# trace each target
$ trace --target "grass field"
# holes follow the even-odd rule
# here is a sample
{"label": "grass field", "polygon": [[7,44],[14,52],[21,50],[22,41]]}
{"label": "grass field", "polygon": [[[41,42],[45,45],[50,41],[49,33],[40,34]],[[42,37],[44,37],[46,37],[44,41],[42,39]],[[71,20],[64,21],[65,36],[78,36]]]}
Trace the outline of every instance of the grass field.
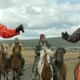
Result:
{"label": "grass field", "polygon": [[[74,68],[78,61],[78,59],[74,60],[67,61],[65,62],[67,66],[67,80],[74,80]],[[23,56],[25,58],[26,64],[29,64],[34,62],[34,58],[35,56],[34,51],[30,50],[29,52],[29,50],[25,50]],[[80,53],[76,52],[72,53],[73,52],[67,52],[64,56],[64,58],[77,58]]]}

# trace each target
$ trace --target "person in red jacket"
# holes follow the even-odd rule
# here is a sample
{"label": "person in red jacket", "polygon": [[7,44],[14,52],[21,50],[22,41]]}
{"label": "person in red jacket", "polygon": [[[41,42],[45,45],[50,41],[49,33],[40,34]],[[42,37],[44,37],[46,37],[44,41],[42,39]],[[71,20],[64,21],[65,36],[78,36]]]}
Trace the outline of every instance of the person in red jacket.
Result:
{"label": "person in red jacket", "polygon": [[0,24],[0,36],[4,38],[11,38],[12,37],[20,34],[20,31],[24,32],[24,29],[22,24],[21,24],[16,28],[11,29],[7,28],[8,27],[2,24]]}

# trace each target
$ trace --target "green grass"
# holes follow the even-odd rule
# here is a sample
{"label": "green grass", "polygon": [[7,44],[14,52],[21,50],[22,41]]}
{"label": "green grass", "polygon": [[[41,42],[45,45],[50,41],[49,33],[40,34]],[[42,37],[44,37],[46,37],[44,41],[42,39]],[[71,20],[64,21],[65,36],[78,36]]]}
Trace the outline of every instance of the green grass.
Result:
{"label": "green grass", "polygon": [[[49,38],[47,39],[49,43],[50,43],[52,47],[56,47],[60,46],[65,47],[80,47],[80,42],[74,43],[74,44],[66,41],[59,37],[54,37],[56,38]],[[20,41],[23,45],[25,47],[33,47],[37,44],[39,40],[37,39],[32,39],[30,40],[20,40]],[[7,43],[11,46],[14,42],[13,40],[2,40],[4,41],[0,40],[0,44],[3,43]]]}

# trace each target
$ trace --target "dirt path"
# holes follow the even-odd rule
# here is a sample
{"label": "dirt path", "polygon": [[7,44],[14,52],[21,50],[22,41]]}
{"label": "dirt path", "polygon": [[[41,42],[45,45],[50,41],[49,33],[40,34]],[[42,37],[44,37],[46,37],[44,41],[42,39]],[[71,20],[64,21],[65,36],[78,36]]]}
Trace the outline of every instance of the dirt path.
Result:
{"label": "dirt path", "polygon": [[[23,75],[21,76],[21,80],[31,80],[32,76],[32,64],[26,64],[24,68],[25,70],[24,72],[23,70]],[[12,80],[11,77],[11,72],[9,72],[8,76],[8,80]]]}
{"label": "dirt path", "polygon": [[32,74],[32,65],[30,64],[26,64],[24,68],[25,70],[23,74],[24,74],[21,78],[21,80],[31,80]]}
{"label": "dirt path", "polygon": [[[31,80],[32,76],[32,64],[26,64],[24,68],[26,70],[23,72],[23,76],[21,76],[21,80]],[[69,58],[65,59],[66,63],[68,61],[72,61],[78,59],[76,58]],[[9,77],[10,77],[10,76],[9,75]],[[10,79],[9,78],[9,80],[10,80]]]}

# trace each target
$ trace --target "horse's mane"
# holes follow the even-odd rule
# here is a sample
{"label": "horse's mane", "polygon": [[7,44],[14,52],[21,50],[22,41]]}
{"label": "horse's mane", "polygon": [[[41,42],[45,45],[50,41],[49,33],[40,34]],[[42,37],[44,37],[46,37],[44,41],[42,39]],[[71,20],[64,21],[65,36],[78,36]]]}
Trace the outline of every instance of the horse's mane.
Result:
{"label": "horse's mane", "polygon": [[[45,51],[46,51],[46,52],[49,56],[53,57],[53,52],[51,51],[51,49],[45,48],[45,49],[43,49],[40,51],[40,58],[42,60],[44,55],[45,55]],[[45,51],[44,50],[45,50]]]}

